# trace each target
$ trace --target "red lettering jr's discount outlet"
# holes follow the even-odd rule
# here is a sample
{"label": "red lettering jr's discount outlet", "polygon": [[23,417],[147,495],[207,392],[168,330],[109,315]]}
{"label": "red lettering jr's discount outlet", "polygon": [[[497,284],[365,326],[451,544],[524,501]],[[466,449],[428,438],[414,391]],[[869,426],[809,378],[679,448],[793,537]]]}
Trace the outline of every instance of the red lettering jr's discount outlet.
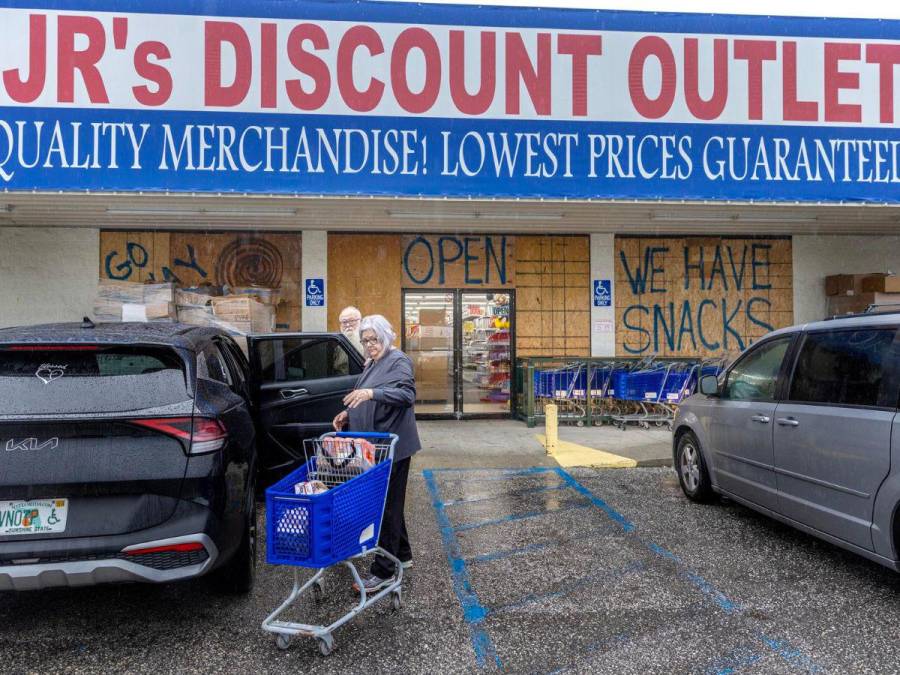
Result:
{"label": "red lettering jr's discount outlet", "polygon": [[337,315],[348,304],[389,317],[416,366],[420,414],[452,415],[511,414],[534,364],[572,364],[595,358],[694,360],[728,358],[777,327],[900,302],[900,41],[900,21],[424,5],[394,2],[146,2],[133,9],[105,0],[7,1],[0,14],[0,324],[139,318],[225,324],[234,332],[337,330]]}

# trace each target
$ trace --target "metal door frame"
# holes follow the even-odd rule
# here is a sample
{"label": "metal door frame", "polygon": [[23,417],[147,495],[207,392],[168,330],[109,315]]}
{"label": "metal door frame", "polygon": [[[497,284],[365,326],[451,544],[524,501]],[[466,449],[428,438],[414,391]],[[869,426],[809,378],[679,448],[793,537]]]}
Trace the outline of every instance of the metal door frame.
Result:
{"label": "metal door frame", "polygon": [[[443,289],[401,288],[401,349],[406,352],[406,298],[408,294],[452,295],[451,305],[453,316],[453,336],[451,349],[453,362],[452,372],[453,376],[452,397],[453,411],[441,413],[417,413],[417,419],[458,419],[512,418],[516,393],[515,366],[515,289],[491,288],[461,288]],[[509,314],[510,326],[510,389],[509,410],[505,412],[487,413],[466,413],[464,408],[462,368],[462,298],[463,294],[493,294],[509,294],[510,302]]]}

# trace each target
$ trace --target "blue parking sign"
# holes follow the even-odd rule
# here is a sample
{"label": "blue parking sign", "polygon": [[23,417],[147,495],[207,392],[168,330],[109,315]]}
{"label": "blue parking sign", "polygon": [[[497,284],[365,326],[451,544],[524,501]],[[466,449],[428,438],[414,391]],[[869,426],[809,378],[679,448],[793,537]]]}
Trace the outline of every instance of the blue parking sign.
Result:
{"label": "blue parking sign", "polygon": [[325,301],[325,295],[324,280],[320,278],[307,278],[305,281],[305,303],[307,307],[324,307]]}
{"label": "blue parking sign", "polygon": [[593,305],[596,307],[611,307],[611,281],[607,279],[600,280],[596,279],[594,281]]}

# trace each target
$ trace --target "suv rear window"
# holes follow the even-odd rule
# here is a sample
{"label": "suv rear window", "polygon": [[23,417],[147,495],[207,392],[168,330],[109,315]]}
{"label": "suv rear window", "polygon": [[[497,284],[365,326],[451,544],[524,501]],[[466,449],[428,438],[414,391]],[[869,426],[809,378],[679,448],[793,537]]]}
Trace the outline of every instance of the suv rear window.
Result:
{"label": "suv rear window", "polygon": [[25,415],[119,412],[164,406],[189,399],[183,361],[173,349],[130,345],[116,346],[96,345],[14,346],[0,346],[0,414]]}
{"label": "suv rear window", "polygon": [[895,335],[895,329],[859,329],[812,333],[805,337],[796,365],[791,386],[789,401],[838,405],[877,406],[882,399],[881,390],[885,380],[885,366]]}

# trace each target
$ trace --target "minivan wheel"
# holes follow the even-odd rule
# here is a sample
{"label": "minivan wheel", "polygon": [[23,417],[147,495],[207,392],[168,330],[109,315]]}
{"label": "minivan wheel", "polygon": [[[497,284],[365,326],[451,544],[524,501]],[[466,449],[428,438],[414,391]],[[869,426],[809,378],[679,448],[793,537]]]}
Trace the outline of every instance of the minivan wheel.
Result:
{"label": "minivan wheel", "polygon": [[257,554],[257,512],[255,500],[253,500],[239,547],[231,559],[225,565],[215,572],[215,583],[218,590],[227,594],[238,595],[249,593],[253,588],[256,574]]}
{"label": "minivan wheel", "polygon": [[712,501],[714,494],[711,487],[711,482],[700,449],[700,445],[695,435],[691,432],[686,432],[679,439],[676,450],[676,469],[681,487],[686,497],[694,502],[705,503]]}

